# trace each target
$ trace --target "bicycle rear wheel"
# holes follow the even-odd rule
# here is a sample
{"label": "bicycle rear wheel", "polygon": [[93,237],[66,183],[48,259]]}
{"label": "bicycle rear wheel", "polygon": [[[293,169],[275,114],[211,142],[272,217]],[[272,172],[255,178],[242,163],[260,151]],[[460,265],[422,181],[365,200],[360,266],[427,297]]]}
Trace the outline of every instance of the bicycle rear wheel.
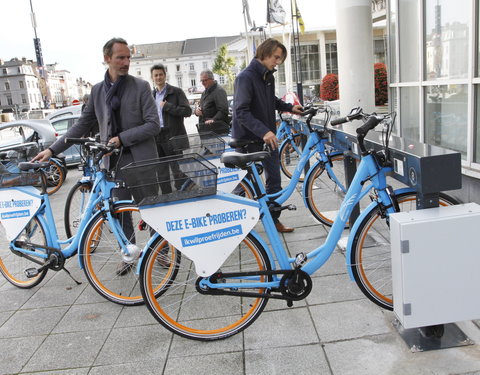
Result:
{"label": "bicycle rear wheel", "polygon": [[79,181],[72,187],[68,195],[65,203],[64,216],[64,225],[67,238],[70,238],[77,233],[78,227],[79,225],[88,202],[89,196],[91,192],[92,188],[92,182],[83,182]]}
{"label": "bicycle rear wheel", "polygon": [[[97,292],[110,301],[124,305],[135,305],[142,304],[143,300],[136,272],[138,258],[152,235],[149,226],[142,221],[138,207],[133,204],[125,203],[119,203],[112,206],[112,211],[116,218],[113,222],[109,222],[106,216],[102,212],[98,212],[85,228],[81,241],[79,251],[87,279]],[[124,230],[121,228],[131,228],[129,224],[133,225],[133,232],[127,235],[127,229],[123,231],[130,242],[131,249],[136,256],[132,259],[127,259],[122,255],[118,241],[111,229],[111,225],[117,225],[119,230]]]}
{"label": "bicycle rear wheel", "polygon": [[[389,310],[393,310],[391,256],[390,232],[388,218],[381,218],[384,210],[378,206],[372,209],[365,217],[353,235],[350,264],[356,283],[364,294],[372,301],[381,307]],[[401,211],[409,211],[416,210],[416,192],[406,192],[396,196]],[[456,200],[440,192],[439,201],[439,205],[444,206],[458,204]]]}
{"label": "bicycle rear wheel", "polygon": [[[7,240],[3,226],[0,225],[0,271],[9,282],[17,287],[26,289],[31,288],[39,284],[47,274],[48,268],[44,269],[36,277],[28,278],[25,274],[25,270],[29,268],[39,268],[41,264],[36,263],[11,250],[9,246],[10,241]],[[44,228],[38,219],[35,216],[17,238],[18,241],[23,241],[40,245],[47,246],[47,241]],[[38,257],[34,258],[42,264],[46,262],[46,259]],[[36,250],[41,254],[45,254],[45,250],[40,249]]]}
{"label": "bicycle rear wheel", "polygon": [[[332,177],[323,163],[317,163],[312,172],[305,183],[305,198],[307,207],[315,218],[324,225],[332,226],[345,195],[345,193],[335,180],[334,177],[345,187],[346,187],[344,165],[343,161],[344,159],[343,153],[331,156]],[[345,227],[348,228],[348,222]]]}
{"label": "bicycle rear wheel", "polygon": [[46,188],[48,194],[51,195],[59,190],[65,180],[66,176],[66,169],[60,161],[49,160],[50,166],[46,168],[45,172],[46,172],[47,185]]}
{"label": "bicycle rear wheel", "polygon": [[[174,333],[187,338],[198,340],[215,340],[227,338],[241,331],[253,323],[263,310],[269,299],[262,297],[244,297],[224,295],[208,295],[200,293],[197,289],[197,283],[200,279],[195,271],[195,266],[185,255],[179,264],[177,272],[173,278],[169,276],[170,270],[162,268],[157,259],[161,254],[158,249],[163,247],[158,245],[155,249],[149,249],[143,259],[140,275],[142,294],[149,310],[156,319],[165,327]],[[263,247],[250,233],[224,263],[220,270],[224,272],[240,272],[266,270],[271,270],[270,262]],[[220,281],[227,282],[247,283],[253,279],[239,278]],[[260,288],[245,290],[262,293],[266,291]],[[258,276],[262,282],[270,279],[266,276]],[[157,293],[160,288],[162,293]]]}
{"label": "bicycle rear wheel", "polygon": [[[299,163],[301,156],[303,144],[307,141],[307,136],[302,133],[298,133],[293,135],[293,141],[290,139],[286,139],[280,146],[279,152],[281,169],[286,177],[291,178],[293,175]],[[315,157],[311,157],[309,162],[311,167],[315,163],[317,159]],[[304,182],[304,175],[300,175],[299,182]]]}

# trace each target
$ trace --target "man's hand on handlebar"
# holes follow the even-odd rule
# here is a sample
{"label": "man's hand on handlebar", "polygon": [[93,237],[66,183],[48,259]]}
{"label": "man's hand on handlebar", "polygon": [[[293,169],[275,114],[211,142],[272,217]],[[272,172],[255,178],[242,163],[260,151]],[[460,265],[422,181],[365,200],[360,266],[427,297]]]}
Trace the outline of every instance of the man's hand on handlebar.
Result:
{"label": "man's hand on handlebar", "polygon": [[299,115],[303,113],[303,106],[299,105],[294,105],[292,109],[292,112],[295,114]]}
{"label": "man's hand on handlebar", "polygon": [[33,158],[32,157],[31,162],[39,161],[42,162],[48,161],[53,155],[52,151],[49,149],[47,149],[39,153]]}
{"label": "man's hand on handlebar", "polygon": [[278,147],[278,142],[279,142],[275,134],[271,130],[264,135],[263,140],[272,150],[276,150]]}

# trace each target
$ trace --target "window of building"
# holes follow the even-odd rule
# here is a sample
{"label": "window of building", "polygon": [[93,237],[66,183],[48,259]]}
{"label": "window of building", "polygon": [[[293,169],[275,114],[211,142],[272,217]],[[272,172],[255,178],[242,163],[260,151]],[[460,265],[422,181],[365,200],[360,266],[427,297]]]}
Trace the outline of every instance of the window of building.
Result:
{"label": "window of building", "polygon": [[25,87],[25,85],[23,81],[19,81],[19,85],[20,89],[24,89]]}
{"label": "window of building", "polygon": [[425,118],[426,140],[427,143],[440,146],[457,151],[461,152],[463,158],[466,158],[467,148],[467,85],[436,85],[425,87],[425,95],[424,99],[425,105]]}
{"label": "window of building", "polygon": [[178,63],[176,66],[176,71],[179,72],[180,72],[180,66]]}
{"label": "window of building", "polygon": [[219,75],[219,83],[220,85],[224,85],[225,83],[225,76],[221,75],[220,77]]}
{"label": "window of building", "polygon": [[5,90],[10,90],[10,86],[9,82],[5,82]]}
{"label": "window of building", "polygon": [[[424,47],[425,65],[425,79],[430,80],[435,80],[441,78],[458,79],[468,77],[468,72],[469,10],[467,6],[459,6],[458,0],[425,0],[425,43]],[[408,19],[404,22],[409,22]]]}
{"label": "window of building", "polygon": [[399,42],[400,56],[400,82],[407,82],[420,81],[421,79],[419,72],[419,54],[420,32],[420,28],[417,22],[412,22],[412,20],[418,20],[420,3],[418,1],[404,0],[399,0],[399,22],[398,26],[400,35]]}
{"label": "window of building", "polygon": [[196,79],[191,79],[191,87],[196,87]]}
{"label": "window of building", "polygon": [[[407,138],[417,141],[420,141],[420,128],[418,124],[419,112],[419,86],[415,86],[411,87],[400,87],[400,105],[401,111],[400,115],[401,121],[401,136]],[[398,122],[396,125],[398,126]]]}
{"label": "window of building", "polygon": [[141,76],[142,74],[141,69],[137,69],[137,76]]}
{"label": "window of building", "polygon": [[21,67],[16,68],[18,69],[18,73],[19,73],[23,72],[21,71]]}
{"label": "window of building", "polygon": [[7,104],[9,105],[13,105],[13,101],[11,96],[7,96]]}
{"label": "window of building", "polygon": [[208,62],[204,61],[202,64],[203,70],[208,70]]}
{"label": "window of building", "polygon": [[21,94],[21,96],[22,104],[26,104],[27,102],[26,96],[25,94]]}
{"label": "window of building", "polygon": [[335,43],[328,43],[325,45],[326,59],[326,64],[327,74],[333,73],[338,74],[338,67],[337,48],[337,44]]}
{"label": "window of building", "polygon": [[181,77],[177,77],[177,86],[181,88],[183,87],[182,77],[180,76]]}
{"label": "window of building", "polygon": [[195,66],[194,63],[189,63],[189,69],[190,71],[194,71],[195,70]]}
{"label": "window of building", "polygon": [[5,75],[8,74],[8,69],[7,68],[3,68],[2,70],[4,75],[5,73]]}

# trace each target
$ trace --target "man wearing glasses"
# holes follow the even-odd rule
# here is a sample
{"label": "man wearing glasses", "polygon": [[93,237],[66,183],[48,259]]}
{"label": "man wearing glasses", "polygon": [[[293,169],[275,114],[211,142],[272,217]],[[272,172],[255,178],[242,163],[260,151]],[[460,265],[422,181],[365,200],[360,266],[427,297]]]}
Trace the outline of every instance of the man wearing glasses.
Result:
{"label": "man wearing glasses", "polygon": [[214,78],[213,72],[209,70],[205,70],[200,73],[200,79],[205,89],[201,96],[199,108],[198,106],[195,110],[195,115],[199,116],[198,132],[214,132],[220,135],[228,134],[230,128],[228,114],[228,105],[227,96],[225,90],[217,84]]}

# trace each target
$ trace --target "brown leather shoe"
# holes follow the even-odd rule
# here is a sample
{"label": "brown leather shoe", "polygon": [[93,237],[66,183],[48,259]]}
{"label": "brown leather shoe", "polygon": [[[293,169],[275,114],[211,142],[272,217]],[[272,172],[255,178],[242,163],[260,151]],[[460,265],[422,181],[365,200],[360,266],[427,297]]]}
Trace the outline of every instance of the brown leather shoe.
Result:
{"label": "brown leather shoe", "polygon": [[277,221],[275,224],[275,226],[278,232],[283,233],[289,233],[294,231],[294,228],[284,226],[281,222]]}

